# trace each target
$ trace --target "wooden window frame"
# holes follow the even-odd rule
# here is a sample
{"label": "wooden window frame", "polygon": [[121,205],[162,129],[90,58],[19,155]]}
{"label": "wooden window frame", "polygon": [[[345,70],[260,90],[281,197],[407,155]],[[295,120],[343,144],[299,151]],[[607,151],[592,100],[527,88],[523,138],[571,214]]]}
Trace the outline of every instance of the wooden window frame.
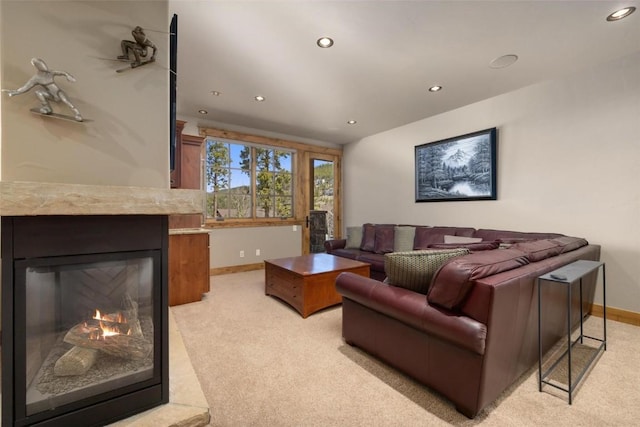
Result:
{"label": "wooden window frame", "polygon": [[[293,216],[289,218],[232,218],[221,220],[213,218],[206,218],[206,212],[203,211],[205,227],[212,228],[263,227],[268,226],[297,225],[305,225],[307,192],[309,191],[306,181],[307,168],[303,163],[308,153],[322,153],[336,155],[341,159],[342,149],[307,144],[299,142],[261,136],[215,128],[199,127],[199,135],[204,138],[223,139],[272,148],[280,148],[295,151],[292,162],[293,182]],[[206,144],[203,144],[203,158],[206,158]]]}

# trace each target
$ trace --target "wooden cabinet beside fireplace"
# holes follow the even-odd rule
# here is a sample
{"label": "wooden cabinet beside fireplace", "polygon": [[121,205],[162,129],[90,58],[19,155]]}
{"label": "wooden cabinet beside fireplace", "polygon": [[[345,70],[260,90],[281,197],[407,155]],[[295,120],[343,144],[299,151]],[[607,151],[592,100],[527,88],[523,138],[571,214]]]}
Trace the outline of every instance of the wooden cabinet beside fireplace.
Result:
{"label": "wooden cabinet beside fireplace", "polygon": [[202,294],[209,292],[209,233],[205,230],[200,231],[186,230],[171,230],[169,234],[169,305],[173,306],[202,300]]}
{"label": "wooden cabinet beside fireplace", "polygon": [[[192,135],[182,134],[186,122],[178,120],[176,123],[176,134],[177,132],[174,170],[170,173],[171,188],[180,189],[201,189],[202,185],[202,168],[203,148],[204,138]],[[203,218],[202,214],[190,214],[186,215],[170,215],[169,220],[169,229],[188,228],[196,228],[201,226],[203,222]]]}

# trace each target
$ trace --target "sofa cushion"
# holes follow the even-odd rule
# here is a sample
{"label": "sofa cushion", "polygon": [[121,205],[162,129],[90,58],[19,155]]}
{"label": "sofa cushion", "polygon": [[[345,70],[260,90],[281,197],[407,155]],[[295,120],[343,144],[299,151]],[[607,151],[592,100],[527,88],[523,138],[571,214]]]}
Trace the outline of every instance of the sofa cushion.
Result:
{"label": "sofa cushion", "polygon": [[416,227],[412,226],[396,226],[394,233],[394,252],[400,252],[411,251],[413,248]]}
{"label": "sofa cushion", "polygon": [[354,248],[340,248],[338,249],[334,249],[331,253],[332,255],[351,259],[355,260],[363,253],[360,249]]}
{"label": "sofa cushion", "polygon": [[523,241],[524,240],[535,240],[555,238],[563,236],[562,234],[554,233],[530,232],[524,232],[504,230],[484,229],[477,229],[473,235],[473,237],[479,237],[483,240],[487,240],[491,241],[501,239],[506,243],[508,242],[515,243],[515,240]]}
{"label": "sofa cushion", "polygon": [[444,235],[473,237],[475,229],[462,227],[439,227],[417,227],[415,232],[414,245],[415,250],[427,249],[430,244],[440,243],[444,243]]}
{"label": "sofa cushion", "polygon": [[367,252],[361,252],[356,259],[357,261],[364,262],[370,264],[370,270],[375,271],[384,272],[385,260],[385,254],[379,254]]}
{"label": "sofa cushion", "polygon": [[429,244],[440,243],[444,243],[444,232],[433,228],[434,227],[416,227],[414,238],[413,250],[419,250],[428,249]]}
{"label": "sofa cushion", "polygon": [[464,243],[441,243],[428,245],[430,249],[442,249],[463,248],[467,248],[470,252],[474,252],[488,250],[498,249],[500,245],[496,240],[492,242]]}
{"label": "sofa cushion", "polygon": [[588,241],[586,239],[582,238],[566,236],[558,237],[551,240],[558,243],[561,248],[561,253],[564,253],[575,250],[581,247],[588,245]]}
{"label": "sofa cushion", "polygon": [[385,260],[384,267],[387,277],[386,282],[392,285],[405,288],[420,293],[426,294],[434,274],[445,262],[452,258],[461,256],[469,253],[468,249],[460,248],[455,249],[410,251],[389,253],[385,255]]}
{"label": "sofa cushion", "polygon": [[511,246],[512,249],[520,250],[526,254],[530,262],[537,262],[560,254],[562,248],[558,243],[551,240],[543,239],[545,240],[539,240],[517,243]]}
{"label": "sofa cushion", "polygon": [[374,252],[378,254],[383,254],[395,251],[394,250],[394,237],[395,225],[375,225],[375,235]]}
{"label": "sofa cushion", "polygon": [[517,268],[530,263],[525,253],[519,250],[510,248],[502,250],[476,252],[472,254],[454,259],[442,266],[434,276],[427,298],[430,303],[449,309],[456,309],[463,302],[474,281],[492,275]]}
{"label": "sofa cushion", "polygon": [[360,245],[360,249],[364,251],[374,252],[375,246],[375,225],[368,223],[363,225],[363,233],[362,240]]}
{"label": "sofa cushion", "polygon": [[354,248],[359,249],[361,245],[362,241],[363,231],[363,226],[350,226],[352,227],[347,227],[346,232],[346,243],[345,248],[349,249]]}
{"label": "sofa cushion", "polygon": [[520,238],[499,238],[495,240],[499,243],[499,247],[503,249],[512,247],[515,244],[523,242],[527,242],[535,240],[536,239]]}

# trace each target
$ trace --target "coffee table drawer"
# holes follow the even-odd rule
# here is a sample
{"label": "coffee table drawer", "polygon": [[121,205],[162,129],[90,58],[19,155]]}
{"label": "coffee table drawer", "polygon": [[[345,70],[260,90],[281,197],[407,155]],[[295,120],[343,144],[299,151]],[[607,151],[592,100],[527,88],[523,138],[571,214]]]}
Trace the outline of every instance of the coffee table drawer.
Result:
{"label": "coffee table drawer", "polygon": [[298,310],[302,310],[303,292],[303,283],[301,277],[293,273],[276,268],[271,268],[267,265],[266,270],[265,279],[266,281],[265,294],[275,296],[283,300],[291,305]]}
{"label": "coffee table drawer", "polygon": [[335,279],[341,272],[348,271],[368,277],[369,273],[369,264],[338,257],[328,254],[321,253],[271,260],[265,260],[265,294],[276,297],[289,304],[305,318],[310,314],[320,310],[342,302],[342,298],[335,288]]}

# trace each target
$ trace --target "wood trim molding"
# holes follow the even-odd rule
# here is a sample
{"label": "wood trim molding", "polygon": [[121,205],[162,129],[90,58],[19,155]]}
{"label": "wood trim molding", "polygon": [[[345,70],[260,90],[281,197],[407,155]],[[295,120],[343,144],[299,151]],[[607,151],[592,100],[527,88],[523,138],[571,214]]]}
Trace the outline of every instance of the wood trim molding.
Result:
{"label": "wood trim molding", "polygon": [[[633,325],[636,326],[640,326],[640,313],[625,310],[612,307],[607,307],[607,320],[612,320]],[[593,304],[591,310],[591,314],[598,317],[603,317],[603,305]]]}
{"label": "wood trim molding", "polygon": [[244,272],[264,269],[264,262],[260,263],[230,266],[226,267],[212,268],[210,270],[210,276],[213,276]]}
{"label": "wood trim molding", "polygon": [[204,139],[203,137],[193,135],[183,134],[182,137],[182,143],[185,144],[197,146],[199,147],[203,145]]}
{"label": "wood trim molding", "polygon": [[318,153],[323,153],[335,155],[342,155],[343,150],[339,148],[326,147],[298,142],[243,133],[234,131],[212,128],[199,127],[199,135],[204,138],[208,136],[252,143],[262,145],[281,147],[303,151],[312,151]]}
{"label": "wood trim molding", "polygon": [[255,220],[233,219],[226,219],[221,221],[217,221],[212,219],[207,219],[203,228],[211,229],[226,228],[241,228],[245,227],[249,228],[256,227],[269,227],[290,226],[294,225],[301,226],[304,224],[304,220],[292,219],[285,219],[283,220],[275,218],[270,219],[259,219]]}

